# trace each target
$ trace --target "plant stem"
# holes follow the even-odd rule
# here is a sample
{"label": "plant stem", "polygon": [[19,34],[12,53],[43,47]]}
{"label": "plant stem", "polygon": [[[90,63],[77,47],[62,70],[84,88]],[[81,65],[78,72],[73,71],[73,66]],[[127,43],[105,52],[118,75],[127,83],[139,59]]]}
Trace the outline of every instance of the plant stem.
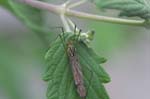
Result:
{"label": "plant stem", "polygon": [[67,32],[71,32],[71,30],[66,18],[65,17],[64,15],[60,15],[62,22],[66,31]]}
{"label": "plant stem", "polygon": [[73,8],[85,3],[86,2],[88,1],[86,0],[81,0],[77,2],[69,5],[68,8]]}
{"label": "plant stem", "polygon": [[66,15],[74,17],[76,17],[84,19],[88,19],[92,20],[105,22],[112,23],[120,24],[131,25],[139,26],[143,26],[145,22],[145,20],[133,20],[118,18],[110,17],[97,15],[91,14],[86,13],[72,10],[68,10],[67,12],[66,10]]}
{"label": "plant stem", "polygon": [[96,15],[83,12],[76,11],[74,10],[68,9],[60,5],[56,5],[43,2],[34,0],[21,0],[28,5],[32,6],[33,7],[45,10],[47,10],[56,14],[62,15],[60,14],[64,13],[64,15],[74,17],[85,19],[88,19],[98,21],[106,22],[110,23],[123,24],[130,25],[141,26],[145,25],[145,20],[134,20],[124,19],[111,17]]}

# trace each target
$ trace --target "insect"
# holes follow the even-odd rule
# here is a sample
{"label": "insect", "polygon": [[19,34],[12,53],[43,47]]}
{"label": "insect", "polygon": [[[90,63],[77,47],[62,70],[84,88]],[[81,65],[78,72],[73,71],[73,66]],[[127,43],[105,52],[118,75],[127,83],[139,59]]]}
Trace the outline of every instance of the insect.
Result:
{"label": "insect", "polygon": [[[81,32],[81,30],[80,30],[78,35],[75,35],[78,37],[76,37],[77,39],[71,40],[73,39],[68,40],[66,46],[66,51],[69,61],[69,62],[71,66],[74,80],[75,85],[77,89],[77,92],[81,98],[85,99],[87,95],[86,87],[85,87],[83,79],[83,74],[81,70],[79,61],[76,51],[76,47],[75,49],[74,43],[79,42],[77,41],[79,37]],[[75,29],[74,33],[76,33],[76,26]],[[62,39],[61,35],[60,38]]]}
{"label": "insect", "polygon": [[80,96],[80,97],[85,98],[86,96],[86,90],[84,85],[83,76],[82,72],[80,68],[80,64],[78,58],[76,54],[76,49],[73,44],[74,43],[70,41],[69,43],[68,41],[67,48],[67,52],[70,64],[72,68],[73,75],[75,84],[77,88],[77,91]]}

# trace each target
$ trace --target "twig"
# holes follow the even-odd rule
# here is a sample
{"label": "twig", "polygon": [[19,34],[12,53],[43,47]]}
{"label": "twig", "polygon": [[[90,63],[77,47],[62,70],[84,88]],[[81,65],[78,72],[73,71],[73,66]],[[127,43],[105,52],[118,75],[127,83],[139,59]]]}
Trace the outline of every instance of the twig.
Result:
{"label": "twig", "polygon": [[110,17],[98,15],[91,14],[77,11],[73,10],[67,10],[66,13],[66,15],[73,17],[76,17],[84,19],[88,19],[92,20],[105,22],[112,23],[123,24],[128,25],[143,26],[145,24],[145,20],[133,20],[118,18]]}
{"label": "twig", "polygon": [[75,17],[84,19],[88,19],[93,20],[107,22],[112,23],[123,24],[130,25],[141,26],[145,25],[145,20],[133,20],[125,19],[110,17],[97,15],[86,13],[73,10],[65,8],[60,5],[56,5],[43,2],[34,0],[23,0],[25,3],[33,7],[45,10],[47,10],[56,14],[57,14],[61,15],[59,14],[63,13],[67,16]]}
{"label": "twig", "polygon": [[69,5],[68,8],[73,8],[85,3],[86,2],[88,1],[86,0],[80,0],[80,1]]}

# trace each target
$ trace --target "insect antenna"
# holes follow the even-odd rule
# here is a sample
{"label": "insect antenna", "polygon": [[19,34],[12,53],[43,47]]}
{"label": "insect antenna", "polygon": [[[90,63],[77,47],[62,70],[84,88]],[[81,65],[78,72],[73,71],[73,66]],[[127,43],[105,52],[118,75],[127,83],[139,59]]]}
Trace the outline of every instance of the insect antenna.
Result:
{"label": "insect antenna", "polygon": [[62,33],[61,35],[60,32],[57,37],[58,39],[58,36],[59,36],[61,40],[63,43],[63,47],[66,48],[65,45],[65,41],[66,41],[64,36],[65,34],[64,28],[60,26],[61,27],[58,26],[56,27],[49,27],[52,29],[61,29]]}
{"label": "insect antenna", "polygon": [[[76,35],[75,41],[78,41],[81,33],[82,32],[81,28],[80,30],[77,30],[77,25],[75,23],[74,28],[74,35]],[[78,32],[78,33],[77,34],[77,32]]]}
{"label": "insect antenna", "polygon": [[82,30],[80,28],[79,33],[77,37],[77,39],[78,41],[81,34]]}
{"label": "insect antenna", "polygon": [[74,32],[75,34],[76,32],[77,27],[75,23]]}

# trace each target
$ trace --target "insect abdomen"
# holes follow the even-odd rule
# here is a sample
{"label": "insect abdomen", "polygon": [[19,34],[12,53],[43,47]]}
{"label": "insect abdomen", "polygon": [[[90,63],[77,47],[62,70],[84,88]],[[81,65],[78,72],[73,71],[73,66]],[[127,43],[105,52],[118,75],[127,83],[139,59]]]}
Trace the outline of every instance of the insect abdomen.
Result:
{"label": "insect abdomen", "polygon": [[80,68],[80,64],[78,58],[76,54],[75,48],[74,47],[70,45],[69,47],[68,45],[68,50],[67,50],[69,58],[70,63],[72,67],[72,70],[75,84],[77,88],[77,91],[80,97],[85,98],[86,96],[86,90],[84,85],[83,76],[82,72]]}
{"label": "insect abdomen", "polygon": [[80,97],[85,98],[86,96],[86,90],[84,86],[85,85],[80,84],[82,85],[78,85],[77,88],[77,92],[79,93]]}

